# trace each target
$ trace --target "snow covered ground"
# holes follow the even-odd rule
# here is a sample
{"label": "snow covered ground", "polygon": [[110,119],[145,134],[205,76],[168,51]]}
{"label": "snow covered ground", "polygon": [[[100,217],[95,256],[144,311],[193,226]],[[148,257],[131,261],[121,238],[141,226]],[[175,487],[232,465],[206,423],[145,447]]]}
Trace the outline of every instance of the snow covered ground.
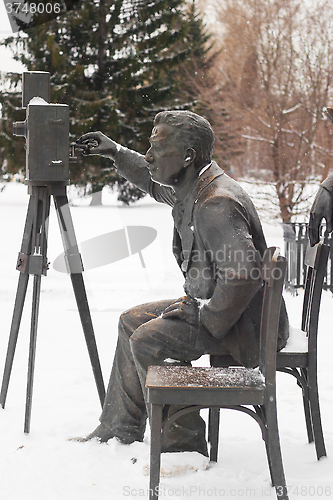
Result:
{"label": "snow covered ground", "polygon": [[[124,446],[113,440],[101,445],[96,442],[80,443],[68,441],[68,437],[85,435],[97,427],[100,406],[69,277],[53,268],[52,263],[63,250],[57,220],[51,207],[48,257],[51,263],[47,278],[42,278],[42,288],[38,332],[34,391],[30,434],[25,435],[23,430],[31,299],[31,283],[28,290],[5,410],[0,408],[0,500],[99,500],[147,498],[148,478],[142,473],[149,456],[149,436],[147,432],[145,442]],[[105,192],[103,207],[90,207],[86,200],[77,200],[71,208],[77,238],[79,242],[131,225],[146,225],[157,229],[157,239],[141,252],[146,268],[137,254],[84,273],[104,377],[108,381],[117,335],[118,316],[124,310],[136,304],[156,299],[179,297],[182,293],[182,277],[171,253],[172,223],[170,209],[146,198],[130,208],[116,205],[115,197]],[[291,376],[277,374],[279,424],[284,466],[291,499],[333,498],[333,450],[331,354],[333,350],[332,321],[333,298],[329,292],[324,292],[320,322],[319,349],[319,376],[322,417],[328,457],[317,461],[313,444],[307,443],[300,390]],[[275,491],[271,488],[264,445],[257,424],[245,415],[230,411],[222,412],[219,462],[205,470],[171,478],[163,478],[161,498],[190,498],[194,500],[208,498],[223,498],[240,500],[246,498],[262,499],[275,498]],[[15,271],[17,255],[20,248],[28,199],[26,186],[11,182],[0,195],[1,258],[0,277],[0,376],[2,375],[19,272]],[[292,326],[299,326],[302,296],[285,295]],[[284,247],[280,225],[264,223],[268,244]]]}

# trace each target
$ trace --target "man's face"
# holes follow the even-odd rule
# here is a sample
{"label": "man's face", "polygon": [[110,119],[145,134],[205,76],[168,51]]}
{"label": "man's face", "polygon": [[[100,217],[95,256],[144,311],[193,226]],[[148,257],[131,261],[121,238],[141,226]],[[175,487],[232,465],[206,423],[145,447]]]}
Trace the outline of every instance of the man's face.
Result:
{"label": "man's face", "polygon": [[151,176],[154,181],[167,186],[176,186],[179,182],[185,173],[185,167],[184,163],[186,151],[183,144],[181,144],[179,138],[176,136],[172,127],[165,124],[160,124],[153,128],[150,139],[149,139],[151,146],[145,155],[145,159],[148,164],[148,168]]}

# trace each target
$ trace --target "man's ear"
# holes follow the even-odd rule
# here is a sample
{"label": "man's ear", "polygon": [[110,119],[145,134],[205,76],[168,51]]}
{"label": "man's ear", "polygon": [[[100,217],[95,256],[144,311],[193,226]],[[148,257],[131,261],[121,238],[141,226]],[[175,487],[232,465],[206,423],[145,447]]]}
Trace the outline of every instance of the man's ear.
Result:
{"label": "man's ear", "polygon": [[196,151],[192,148],[188,148],[185,155],[184,166],[184,167],[188,167],[189,165],[193,163],[196,157]]}

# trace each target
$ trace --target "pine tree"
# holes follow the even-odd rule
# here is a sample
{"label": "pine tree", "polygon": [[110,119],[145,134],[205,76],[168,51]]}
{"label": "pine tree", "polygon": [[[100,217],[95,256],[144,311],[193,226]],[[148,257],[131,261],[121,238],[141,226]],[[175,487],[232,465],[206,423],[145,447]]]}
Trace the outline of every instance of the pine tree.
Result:
{"label": "pine tree", "polygon": [[[179,67],[191,61],[198,45],[192,45],[193,36],[191,32],[193,19],[187,15],[184,0],[138,0],[130,2],[126,0],[87,0],[69,13],[43,25],[38,25],[38,19],[34,20],[36,27],[32,30],[26,30],[26,35],[14,43],[23,45],[26,51],[16,56],[31,71],[50,71],[52,92],[51,101],[69,104],[71,120],[70,127],[72,139],[76,139],[89,130],[100,130],[121,144],[144,153],[148,146],[148,139],[154,115],[160,110],[168,108],[181,108],[193,104],[185,104],[180,92],[181,80]],[[91,192],[99,192],[104,185],[117,186],[120,199],[126,203],[144,195],[117,174],[109,160],[101,158],[86,157],[83,162],[71,165],[71,182],[82,186],[89,185]],[[0,146],[12,154],[16,164],[9,162],[6,168],[14,173],[18,167],[16,152],[19,144],[22,149],[22,140],[13,138],[9,129],[11,125],[10,121],[5,125],[2,120],[3,133],[0,137]],[[21,113],[16,95],[2,95],[3,113],[8,121],[14,101],[17,114]],[[15,116],[15,120],[24,118]]]}
{"label": "pine tree", "polygon": [[210,64],[211,59],[208,54],[213,47],[213,43],[211,41],[211,37],[208,33],[198,10],[197,9],[196,0],[192,0],[190,5],[188,14],[189,28],[187,37],[190,48],[191,46],[192,60],[193,59],[200,63],[201,66],[207,67],[208,64]]}

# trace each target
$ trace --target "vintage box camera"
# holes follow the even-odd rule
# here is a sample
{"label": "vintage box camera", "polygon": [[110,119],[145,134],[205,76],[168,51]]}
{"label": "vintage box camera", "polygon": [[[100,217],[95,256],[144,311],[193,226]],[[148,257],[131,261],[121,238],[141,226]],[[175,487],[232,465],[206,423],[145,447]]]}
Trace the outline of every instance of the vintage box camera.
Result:
{"label": "vintage box camera", "polygon": [[14,123],[14,135],[26,137],[26,184],[32,185],[69,184],[69,106],[62,104],[50,104],[46,101],[48,90],[44,74],[37,72],[28,72],[23,80],[23,107],[27,107],[26,121]]}

